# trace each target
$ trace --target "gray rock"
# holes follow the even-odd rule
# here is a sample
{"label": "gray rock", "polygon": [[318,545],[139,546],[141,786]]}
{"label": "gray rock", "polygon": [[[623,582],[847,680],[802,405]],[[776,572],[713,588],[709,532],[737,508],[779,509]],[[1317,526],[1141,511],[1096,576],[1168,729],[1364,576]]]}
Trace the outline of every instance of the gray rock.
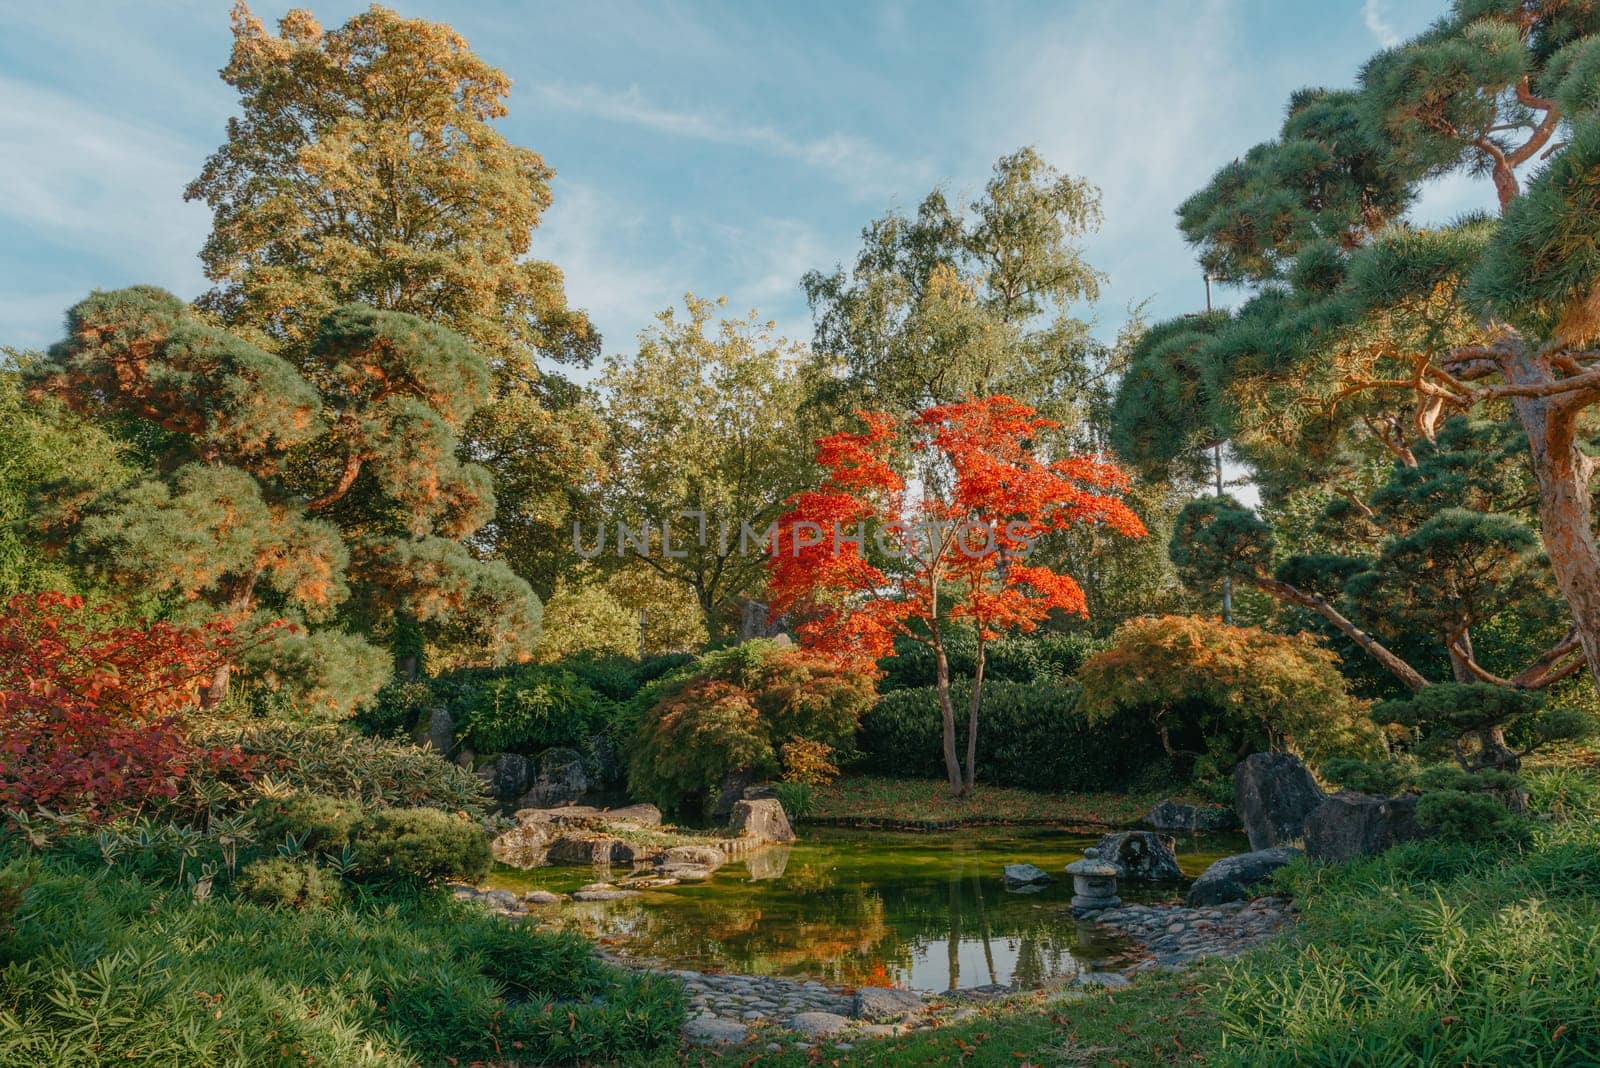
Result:
{"label": "gray rock", "polygon": [[640,891],[609,888],[608,889],[582,890],[575,892],[572,896],[574,901],[589,902],[604,902],[615,901],[640,896]]}
{"label": "gray rock", "polygon": [[555,833],[555,825],[550,823],[523,822],[496,837],[491,846],[491,852],[495,859],[510,866],[526,869],[542,866],[547,862],[550,845]]}
{"label": "gray rock", "polygon": [[662,878],[683,882],[700,882],[708,880],[714,875],[715,869],[708,866],[681,863],[670,866],[655,869]]}
{"label": "gray rock", "polygon": [[713,868],[721,866],[727,862],[727,857],[723,852],[711,846],[691,845],[682,845],[667,848],[657,862],[659,866],[666,867],[685,865],[709,867]]}
{"label": "gray rock", "polygon": [[574,749],[557,747],[540,753],[534,764],[530,788],[521,800],[521,808],[540,808],[570,804],[585,795],[591,789],[581,754]]}
{"label": "gray rock", "polygon": [[1110,989],[1126,987],[1130,985],[1130,981],[1126,976],[1112,972],[1088,972],[1079,974],[1073,979],[1074,985],[1088,987],[1099,987]]}
{"label": "gray rock", "polygon": [[686,1041],[696,1046],[712,1046],[745,1042],[748,1035],[748,1027],[743,1024],[709,1015],[691,1018],[683,1027],[682,1033]]}
{"label": "gray rock", "polygon": [[853,1001],[852,1014],[856,1019],[871,1021],[897,1021],[921,1011],[924,1006],[923,998],[913,991],[881,987],[863,987],[858,990]]}
{"label": "gray rock", "polygon": [[1303,837],[1306,819],[1325,800],[1325,795],[1303,763],[1292,754],[1274,752],[1252,754],[1235,767],[1235,805],[1254,851],[1290,843]]}
{"label": "gray rock", "polygon": [[544,905],[557,904],[563,900],[562,895],[543,890],[535,890],[524,894],[522,900],[524,904],[535,905]]}
{"label": "gray rock", "polygon": [[810,1038],[828,1037],[848,1029],[852,1023],[846,1016],[825,1012],[803,1012],[792,1017],[787,1024],[790,1029]]}
{"label": "gray rock", "polygon": [[481,899],[497,908],[507,910],[517,910],[520,906],[520,901],[516,894],[511,891],[503,889],[492,889],[483,894]]}
{"label": "gray rock", "polygon": [[734,805],[744,797],[744,789],[758,781],[758,774],[749,770],[735,770],[725,774],[718,788],[717,799],[710,815],[715,819],[724,819],[731,815]]}
{"label": "gray rock", "polygon": [[1304,828],[1306,851],[1312,858],[1332,862],[1345,862],[1382,852],[1397,844],[1426,837],[1426,832],[1416,821],[1417,796],[1409,794],[1390,799],[1348,791],[1343,791],[1326,799],[1308,818]]}
{"label": "gray rock", "polygon": [[1159,830],[1193,833],[1213,833],[1237,830],[1240,826],[1237,814],[1231,809],[1223,807],[1205,807],[1164,800],[1152,808],[1141,820],[1144,825]]}
{"label": "gray rock", "polygon": [[1038,890],[1053,880],[1051,875],[1034,865],[1026,863],[1014,863],[1003,866],[1002,876],[1005,888],[1009,891],[1018,892],[1029,892]]}
{"label": "gray rock", "polygon": [[795,841],[793,830],[780,802],[774,799],[746,800],[741,799],[734,804],[728,824],[728,832],[734,836],[752,836],[766,841],[783,843]]}
{"label": "gray rock", "polygon": [[1099,842],[1097,848],[1099,857],[1117,866],[1121,879],[1162,882],[1182,881],[1183,875],[1174,856],[1175,840],[1169,836],[1150,831],[1130,831],[1106,835]]}
{"label": "gray rock", "polygon": [[527,791],[530,783],[531,772],[527,757],[517,753],[502,753],[488,759],[486,766],[478,771],[478,776],[484,781],[489,793],[498,801],[507,803],[515,801]]}
{"label": "gray rock", "polygon": [[447,708],[437,706],[421,717],[413,732],[413,739],[417,744],[433,749],[442,755],[448,754],[453,750],[455,741],[455,726],[453,717]]}
{"label": "gray rock", "polygon": [[662,814],[656,806],[646,803],[640,803],[607,810],[600,814],[605,819],[610,822],[626,822],[642,827],[659,827],[662,823]]}
{"label": "gray rock", "polygon": [[776,799],[778,796],[777,785],[769,782],[763,782],[746,786],[742,792],[742,799],[747,800],[763,800]]}
{"label": "gray rock", "polygon": [[1192,885],[1187,896],[1187,904],[1192,907],[1217,905],[1243,899],[1249,896],[1250,888],[1271,876],[1273,872],[1302,855],[1301,850],[1291,847],[1276,847],[1222,858],[1211,865]]}

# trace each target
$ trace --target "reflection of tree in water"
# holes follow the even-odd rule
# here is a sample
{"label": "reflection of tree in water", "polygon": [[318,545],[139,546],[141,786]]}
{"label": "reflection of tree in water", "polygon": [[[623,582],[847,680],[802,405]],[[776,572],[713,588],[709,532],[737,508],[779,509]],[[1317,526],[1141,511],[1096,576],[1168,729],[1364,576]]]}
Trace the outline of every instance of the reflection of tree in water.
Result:
{"label": "reflection of tree in water", "polygon": [[[695,968],[810,977],[847,984],[904,982],[914,974],[920,987],[967,986],[996,982],[1038,987],[1092,965],[1085,963],[1111,954],[1111,948],[1081,935],[1069,909],[1070,886],[1063,879],[1036,896],[1003,891],[996,846],[969,849],[958,843],[904,843],[893,841],[799,843],[785,859],[781,875],[760,880],[732,865],[707,884],[689,884],[616,903],[571,906],[568,915],[580,918],[586,932],[635,955]],[[1002,846],[1006,855],[1028,855],[1026,842]]]}

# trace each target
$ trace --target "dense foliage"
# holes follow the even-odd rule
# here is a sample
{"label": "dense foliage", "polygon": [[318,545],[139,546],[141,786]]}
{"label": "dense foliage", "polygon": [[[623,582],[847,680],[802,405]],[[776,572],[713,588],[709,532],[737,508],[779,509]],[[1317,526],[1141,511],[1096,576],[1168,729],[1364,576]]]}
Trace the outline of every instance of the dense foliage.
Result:
{"label": "dense foliage", "polygon": [[[1062,792],[1128,789],[1146,777],[1164,775],[1170,767],[1155,735],[1144,725],[1121,718],[1098,724],[1085,715],[1079,688],[1053,679],[1031,682],[996,680],[985,686],[986,728],[978,740],[978,753],[985,769],[980,782]],[[931,686],[887,691],[863,718],[857,740],[862,768],[898,776],[939,775],[939,698]],[[958,700],[970,698],[969,684],[958,680],[951,689]]]}
{"label": "dense foliage", "polygon": [[39,808],[88,814],[100,819],[175,799],[188,776],[225,770],[239,774],[248,759],[230,747],[196,744],[188,735],[185,716],[228,655],[230,638],[225,629],[158,623],[142,626],[117,626],[107,622],[108,609],[89,608],[81,597],[50,594],[14,595],[0,611],[0,804],[25,810]]}
{"label": "dense foliage", "polygon": [[1193,616],[1162,616],[1133,620],[1119,628],[1108,647],[1087,659],[1078,674],[1084,693],[1083,710],[1093,724],[1132,719],[1158,735],[1166,753],[1208,758],[1214,769],[1224,773],[1250,752],[1284,748],[1311,756],[1356,755],[1382,748],[1366,703],[1352,698],[1338,669],[1338,657],[1311,635],[1282,635]]}
{"label": "dense foliage", "polygon": [[[629,751],[629,788],[634,794],[675,810],[691,799],[707,800],[730,772],[747,772],[767,778],[800,771],[799,758],[814,772],[818,756],[827,757],[815,744],[834,750],[847,748],[874,694],[870,678],[833,658],[757,640],[703,658],[691,668],[648,689],[653,700],[645,711]],[[815,745],[795,747],[796,741]]]}

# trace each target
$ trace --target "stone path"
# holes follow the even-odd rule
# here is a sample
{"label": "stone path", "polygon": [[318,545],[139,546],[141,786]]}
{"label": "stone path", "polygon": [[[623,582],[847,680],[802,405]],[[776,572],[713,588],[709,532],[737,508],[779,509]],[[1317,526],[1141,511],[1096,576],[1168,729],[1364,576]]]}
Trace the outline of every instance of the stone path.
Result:
{"label": "stone path", "polygon": [[1294,920],[1295,908],[1288,897],[1266,897],[1254,900],[1203,907],[1144,905],[1128,905],[1105,911],[1095,917],[1096,922],[1117,928],[1135,940],[1142,948],[1144,957],[1125,970],[1129,972],[1179,966],[1201,959],[1232,957],[1266,941]]}

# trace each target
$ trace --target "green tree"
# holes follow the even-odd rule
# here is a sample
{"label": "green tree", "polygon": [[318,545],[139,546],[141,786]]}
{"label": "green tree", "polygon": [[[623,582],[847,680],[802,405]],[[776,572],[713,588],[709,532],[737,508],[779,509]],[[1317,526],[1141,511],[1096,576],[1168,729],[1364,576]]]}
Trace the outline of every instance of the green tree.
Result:
{"label": "green tree", "polygon": [[998,159],[983,194],[963,213],[938,189],[926,196],[912,219],[894,211],[870,223],[862,232],[863,246],[851,271],[809,272],[803,281],[815,320],[814,349],[843,359],[846,375],[832,392],[837,404],[908,414],[933,405],[997,393],[1012,395],[1060,424],[1067,435],[1084,434],[1089,408],[1109,382],[1108,349],[1091,338],[1087,323],[1071,314],[1075,305],[1098,298],[1102,276],[1084,260],[1078,241],[1100,224],[1099,192],[1084,179],[1060,174],[1029,147]]}
{"label": "green tree", "polygon": [[[1281,136],[1224,170],[1180,209],[1180,224],[1212,273],[1259,289],[1235,315],[1166,324],[1136,356],[1118,407],[1119,442],[1131,449],[1155,442],[1150,458],[1178,453],[1186,435],[1225,431],[1272,485],[1357,470],[1381,451],[1406,465],[1452,415],[1471,413],[1483,427],[1508,417],[1521,429],[1534,477],[1538,533],[1575,625],[1575,648],[1600,680],[1600,553],[1595,544],[1586,425],[1600,396],[1600,269],[1595,176],[1600,157],[1600,8],[1552,0],[1519,3],[1461,0],[1448,16],[1417,38],[1372,57],[1353,91],[1297,94]],[[1497,192],[1500,212],[1425,232],[1396,221],[1426,179],[1458,170],[1487,175]]]}
{"label": "green tree", "polygon": [[[86,417],[142,422],[163,446],[157,462],[129,483],[75,507],[74,547],[81,558],[117,581],[225,615],[241,626],[283,613],[317,623],[339,619],[369,633],[396,633],[395,621],[412,621],[444,633],[466,627],[500,657],[524,652],[537,635],[539,601],[501,564],[474,561],[460,544],[494,509],[486,473],[456,459],[456,433],[487,392],[487,370],[462,337],[414,317],[353,304],[325,315],[300,367],[198,319],[180,300],[156,288],[138,287],[93,295],[68,312],[68,334],[29,375],[36,396],[53,398]],[[346,709],[375,690],[389,672],[388,658],[353,655],[344,648],[328,665],[365,665],[341,688],[348,700],[325,702]],[[304,666],[318,660],[274,633],[267,637]],[[215,702],[228,687],[224,670],[208,695]],[[326,693],[327,679],[308,684]]]}
{"label": "green tree", "polygon": [[560,269],[530,256],[531,235],[551,202],[551,170],[536,152],[510,143],[495,129],[511,85],[504,73],[481,60],[452,28],[375,6],[328,30],[306,10],[290,10],[273,33],[241,2],[233,8],[233,50],[221,78],[239,92],[241,113],[229,121],[227,141],[210,157],[185,194],[210,206],[215,221],[201,258],[214,287],[198,301],[202,309],[262,347],[298,363],[315,342],[323,319],[337,308],[356,302],[438,323],[467,339],[490,367],[492,396],[460,430],[464,453],[489,471],[500,490],[500,511],[471,543],[480,555],[499,554],[548,593],[562,559],[544,548],[561,543],[568,511],[593,480],[598,456],[592,407],[556,374],[541,375],[539,360],[587,365],[599,351],[599,339],[584,313],[567,306]]}
{"label": "green tree", "polygon": [[759,322],[755,313],[714,321],[715,309],[726,304],[688,296],[685,317],[668,308],[644,334],[634,359],[610,358],[601,380],[611,445],[610,476],[604,491],[604,521],[597,530],[573,529],[585,552],[601,559],[636,559],[692,592],[709,634],[726,633],[738,597],[760,598],[764,589],[766,530],[782,514],[787,498],[810,484],[815,470],[810,443],[816,432],[801,413],[811,386],[802,349],[772,333],[773,324]]}

